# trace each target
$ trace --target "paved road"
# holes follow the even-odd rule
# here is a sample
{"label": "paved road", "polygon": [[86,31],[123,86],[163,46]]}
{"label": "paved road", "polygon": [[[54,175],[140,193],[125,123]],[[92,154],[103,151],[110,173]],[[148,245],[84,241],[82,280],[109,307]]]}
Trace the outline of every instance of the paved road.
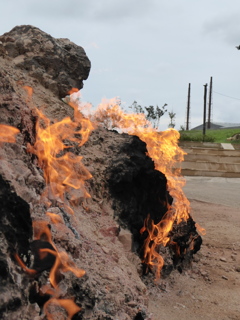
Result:
{"label": "paved road", "polygon": [[184,188],[184,192],[189,200],[196,200],[218,204],[229,206],[237,208],[240,208],[240,178],[230,178],[208,177],[192,177],[188,176],[184,178],[186,179],[186,184]]}

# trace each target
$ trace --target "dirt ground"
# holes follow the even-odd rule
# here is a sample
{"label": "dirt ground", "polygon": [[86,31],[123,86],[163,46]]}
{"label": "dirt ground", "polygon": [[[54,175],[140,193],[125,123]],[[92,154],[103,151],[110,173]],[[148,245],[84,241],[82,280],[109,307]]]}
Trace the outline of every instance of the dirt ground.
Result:
{"label": "dirt ground", "polygon": [[161,279],[159,285],[151,287],[149,310],[153,313],[152,320],[177,320],[181,319],[188,320],[197,320],[201,319],[210,320],[240,320],[240,203],[239,190],[240,179],[197,177],[186,177],[186,184],[184,191],[191,203],[192,213],[194,218],[200,225],[206,229],[206,234],[203,238],[203,244],[201,250],[195,256],[191,269],[180,274],[176,271],[170,275],[170,279]]}

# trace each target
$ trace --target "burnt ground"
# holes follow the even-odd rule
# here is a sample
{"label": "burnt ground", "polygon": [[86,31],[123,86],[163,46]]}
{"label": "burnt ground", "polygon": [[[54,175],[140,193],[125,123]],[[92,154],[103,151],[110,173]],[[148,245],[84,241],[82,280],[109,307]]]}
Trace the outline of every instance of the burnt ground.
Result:
{"label": "burnt ground", "polygon": [[152,288],[149,301],[149,309],[153,314],[153,320],[165,319],[178,320],[176,319],[195,320],[203,319],[234,320],[240,319],[240,307],[239,303],[240,291],[240,239],[239,235],[240,225],[240,214],[239,185],[240,179],[213,178],[201,177],[187,177],[187,182],[184,190],[191,203],[192,213],[195,220],[205,228],[207,233],[203,238],[203,244],[200,251],[196,254],[192,264],[192,268],[182,274],[177,273],[171,274],[167,281],[160,279],[160,285]]}

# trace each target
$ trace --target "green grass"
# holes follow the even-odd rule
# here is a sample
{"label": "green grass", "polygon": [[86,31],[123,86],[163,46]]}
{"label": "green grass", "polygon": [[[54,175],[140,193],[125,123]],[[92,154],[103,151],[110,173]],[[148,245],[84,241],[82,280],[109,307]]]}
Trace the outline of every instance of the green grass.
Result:
{"label": "green grass", "polygon": [[[216,130],[206,130],[206,134],[204,138],[205,143],[206,142],[227,143],[240,143],[240,140],[232,141],[226,139],[230,137],[237,133],[240,133],[240,129],[218,129]],[[203,136],[202,131],[198,130],[193,130],[189,131],[179,131],[180,133],[180,141],[203,141]]]}

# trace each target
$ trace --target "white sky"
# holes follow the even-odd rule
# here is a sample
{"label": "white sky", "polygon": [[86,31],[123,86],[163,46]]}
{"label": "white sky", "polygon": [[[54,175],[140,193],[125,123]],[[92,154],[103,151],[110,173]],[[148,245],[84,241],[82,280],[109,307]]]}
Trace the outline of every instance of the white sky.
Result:
{"label": "white sky", "polygon": [[[143,106],[168,104],[168,111],[176,112],[176,129],[185,124],[188,84],[191,83],[191,101],[190,124],[191,128],[202,123],[204,83],[209,83],[211,75],[213,79],[213,122],[225,122],[240,123],[240,52],[234,47],[240,44],[240,0],[234,0],[101,0],[0,0],[0,35],[11,30],[15,25],[31,24],[57,38],[67,38],[84,48],[92,64],[91,72],[81,92],[84,101],[90,102],[95,106],[99,104],[102,98],[120,97],[127,107],[135,100]],[[161,120],[161,130],[166,129],[169,123],[169,118],[166,113]]]}

